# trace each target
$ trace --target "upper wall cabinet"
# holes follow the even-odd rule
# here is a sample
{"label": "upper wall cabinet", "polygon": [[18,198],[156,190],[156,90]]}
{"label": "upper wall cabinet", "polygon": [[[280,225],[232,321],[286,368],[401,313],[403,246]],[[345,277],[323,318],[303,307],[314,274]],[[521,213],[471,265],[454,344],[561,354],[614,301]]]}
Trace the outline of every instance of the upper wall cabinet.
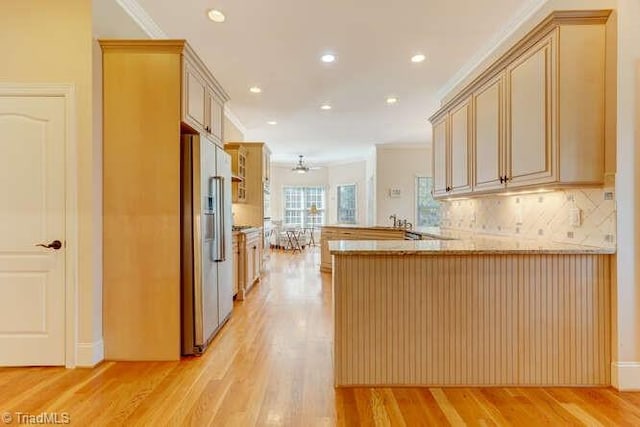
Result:
{"label": "upper wall cabinet", "polygon": [[452,109],[433,121],[433,150],[434,196],[439,197],[451,195],[462,195],[471,192],[472,163],[471,148],[472,111],[471,100],[467,99],[456,105]]}
{"label": "upper wall cabinet", "polygon": [[557,181],[557,167],[554,163],[556,150],[556,138],[554,138],[554,125],[558,125],[553,114],[556,108],[552,89],[553,81],[552,73],[556,67],[552,64],[556,35],[554,31],[554,36],[547,38],[533,47],[507,68],[508,96],[508,127],[507,167],[503,173],[503,180],[510,186],[540,184]]}
{"label": "upper wall cabinet", "polygon": [[491,190],[500,189],[503,185],[503,179],[505,167],[505,131],[504,121],[505,109],[505,74],[501,73],[480,88],[473,94],[473,106],[475,114],[475,120],[473,128],[473,139],[475,143],[475,149],[473,174],[474,190]]}
{"label": "upper wall cabinet", "polygon": [[476,194],[524,188],[603,185],[604,180],[605,142],[605,92],[616,88],[606,87],[606,58],[605,29],[610,11],[574,11],[553,13],[469,85],[455,95],[432,117],[434,157],[434,193],[436,197]]}
{"label": "upper wall cabinet", "polygon": [[450,170],[450,194],[457,194],[468,193],[471,189],[471,174],[470,170],[471,160],[471,139],[470,135],[471,127],[471,105],[470,100],[467,100],[454,107],[450,113],[450,148],[449,152],[450,156],[449,166]]}
{"label": "upper wall cabinet", "polygon": [[195,131],[206,134],[219,145],[223,147],[223,126],[224,104],[228,97],[214,78],[195,55],[190,54],[189,50],[185,48],[183,66],[182,121],[195,130]]}
{"label": "upper wall cabinet", "polygon": [[446,115],[433,122],[433,174],[433,186],[434,196],[438,197],[446,195],[450,190],[448,175],[448,161],[449,157],[448,152],[448,116]]}

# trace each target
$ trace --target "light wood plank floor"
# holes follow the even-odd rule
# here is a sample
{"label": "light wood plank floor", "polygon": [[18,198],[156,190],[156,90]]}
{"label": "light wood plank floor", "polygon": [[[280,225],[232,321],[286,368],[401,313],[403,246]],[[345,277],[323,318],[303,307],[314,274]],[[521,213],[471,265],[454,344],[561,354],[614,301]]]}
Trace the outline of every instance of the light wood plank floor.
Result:
{"label": "light wood plank floor", "polygon": [[271,257],[265,279],[250,292],[247,301],[236,303],[233,317],[203,357],[187,359],[177,363],[126,363],[106,362],[93,369],[31,368],[0,368],[0,414],[6,411],[38,414],[44,411],[69,412],[72,425],[149,425],[242,426],[265,425],[318,426],[340,425],[353,426],[380,425],[466,425],[640,425],[640,393],[619,393],[610,388],[592,389],[544,388],[455,388],[333,389],[332,383],[331,338],[331,276],[319,274],[319,248],[314,248],[301,254],[275,252]]}

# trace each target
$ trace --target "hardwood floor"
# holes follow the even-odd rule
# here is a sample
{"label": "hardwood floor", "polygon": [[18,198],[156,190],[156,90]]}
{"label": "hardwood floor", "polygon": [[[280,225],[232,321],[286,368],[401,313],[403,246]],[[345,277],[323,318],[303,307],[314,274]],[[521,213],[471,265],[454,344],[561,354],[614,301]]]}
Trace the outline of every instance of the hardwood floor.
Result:
{"label": "hardwood floor", "polygon": [[164,363],[105,362],[93,369],[33,368],[0,368],[0,415],[7,411],[15,416],[16,411],[35,415],[45,412],[69,413],[71,425],[213,425],[218,426],[287,425],[293,426],[436,425],[630,425],[640,425],[640,393],[620,393],[610,388],[403,388],[383,389],[355,388],[334,390],[332,383],[331,337],[332,333],[331,298],[331,277],[319,273],[319,251],[317,247],[300,254],[273,252],[263,282],[256,285],[243,302],[237,302],[232,318],[203,357]]}

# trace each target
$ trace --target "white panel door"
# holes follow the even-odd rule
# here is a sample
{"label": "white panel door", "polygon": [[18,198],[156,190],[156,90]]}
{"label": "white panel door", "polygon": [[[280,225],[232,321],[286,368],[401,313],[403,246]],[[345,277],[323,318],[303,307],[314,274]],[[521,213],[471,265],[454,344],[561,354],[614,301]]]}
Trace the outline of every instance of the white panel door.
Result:
{"label": "white panel door", "polygon": [[[39,365],[65,365],[65,172],[65,102],[63,97],[8,97],[0,97],[0,197],[0,366]],[[63,246],[58,249],[38,247],[37,244],[49,244],[57,240]]]}

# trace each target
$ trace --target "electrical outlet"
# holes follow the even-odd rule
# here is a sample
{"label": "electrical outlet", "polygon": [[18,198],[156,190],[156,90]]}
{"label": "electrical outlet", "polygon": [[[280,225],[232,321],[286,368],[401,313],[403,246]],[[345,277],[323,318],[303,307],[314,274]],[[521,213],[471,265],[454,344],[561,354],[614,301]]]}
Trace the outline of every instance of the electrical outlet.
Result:
{"label": "electrical outlet", "polygon": [[580,208],[574,207],[569,210],[569,222],[571,226],[576,227],[580,227],[581,225],[581,214],[582,212]]}

